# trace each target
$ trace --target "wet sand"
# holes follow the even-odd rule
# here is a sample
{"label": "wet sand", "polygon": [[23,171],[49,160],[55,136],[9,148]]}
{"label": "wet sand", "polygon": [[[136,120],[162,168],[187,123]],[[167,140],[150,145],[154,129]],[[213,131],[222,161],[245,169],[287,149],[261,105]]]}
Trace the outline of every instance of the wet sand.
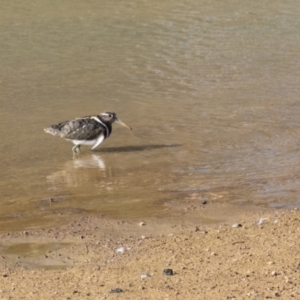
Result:
{"label": "wet sand", "polygon": [[[274,210],[262,213],[246,213],[241,215],[235,224],[231,222],[221,224],[203,225],[171,225],[161,220],[148,220],[126,221],[108,220],[100,216],[85,216],[54,228],[5,233],[1,234],[0,257],[0,299],[279,299],[300,299],[299,279],[300,263],[300,210]],[[172,269],[174,274],[170,276],[163,273],[165,269]]]}

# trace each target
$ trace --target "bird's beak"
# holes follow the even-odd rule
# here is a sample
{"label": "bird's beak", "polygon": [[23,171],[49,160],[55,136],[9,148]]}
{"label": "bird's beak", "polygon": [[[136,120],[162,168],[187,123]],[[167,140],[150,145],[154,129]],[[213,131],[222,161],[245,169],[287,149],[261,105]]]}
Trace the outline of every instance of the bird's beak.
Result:
{"label": "bird's beak", "polygon": [[131,130],[133,129],[129,126],[125,124],[125,123],[118,119],[115,119],[115,122]]}

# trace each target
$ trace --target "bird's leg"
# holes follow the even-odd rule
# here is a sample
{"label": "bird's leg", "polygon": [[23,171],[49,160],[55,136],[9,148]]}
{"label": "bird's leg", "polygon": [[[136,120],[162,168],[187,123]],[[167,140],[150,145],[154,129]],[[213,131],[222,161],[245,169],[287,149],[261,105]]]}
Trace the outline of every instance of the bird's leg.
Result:
{"label": "bird's leg", "polygon": [[80,146],[82,145],[79,144],[77,145],[76,145],[72,148],[72,152],[75,154],[78,153],[80,153]]}
{"label": "bird's leg", "polygon": [[74,155],[76,152],[77,145],[76,144],[73,148],[72,146],[72,151]]}

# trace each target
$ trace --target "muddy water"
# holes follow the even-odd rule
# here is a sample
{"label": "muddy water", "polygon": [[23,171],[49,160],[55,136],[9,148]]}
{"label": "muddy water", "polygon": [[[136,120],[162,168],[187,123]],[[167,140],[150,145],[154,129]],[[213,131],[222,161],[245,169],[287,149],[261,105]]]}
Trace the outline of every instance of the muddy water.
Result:
{"label": "muddy water", "polygon": [[[183,200],[191,195],[202,201],[261,206],[299,206],[300,161],[299,156],[299,114],[300,7],[297,1],[264,1],[260,3],[235,1],[147,1],[43,1],[24,1],[18,4],[8,1],[2,3],[0,13],[0,103],[1,135],[0,186],[0,226],[2,230],[49,226],[66,220],[71,214],[96,213],[118,218],[136,218],[167,215],[165,204],[174,199]],[[119,118],[134,128],[130,131],[115,124],[112,136],[92,153],[87,147],[77,159],[72,159],[71,144],[43,132],[43,127],[71,118],[97,113],[108,109],[116,112]]]}

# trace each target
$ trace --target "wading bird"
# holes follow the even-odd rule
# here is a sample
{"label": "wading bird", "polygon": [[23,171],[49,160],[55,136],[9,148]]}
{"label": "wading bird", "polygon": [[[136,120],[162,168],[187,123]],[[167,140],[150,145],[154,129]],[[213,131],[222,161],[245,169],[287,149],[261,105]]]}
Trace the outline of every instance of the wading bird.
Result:
{"label": "wading bird", "polygon": [[73,154],[80,152],[80,146],[85,145],[92,146],[92,149],[97,148],[96,147],[109,137],[112,131],[112,123],[116,122],[125,127],[132,130],[132,128],[119,120],[114,112],[106,111],[97,115],[88,116],[58,123],[49,127],[44,129],[47,133],[57,136],[61,137],[72,142],[76,145],[72,148]]}

